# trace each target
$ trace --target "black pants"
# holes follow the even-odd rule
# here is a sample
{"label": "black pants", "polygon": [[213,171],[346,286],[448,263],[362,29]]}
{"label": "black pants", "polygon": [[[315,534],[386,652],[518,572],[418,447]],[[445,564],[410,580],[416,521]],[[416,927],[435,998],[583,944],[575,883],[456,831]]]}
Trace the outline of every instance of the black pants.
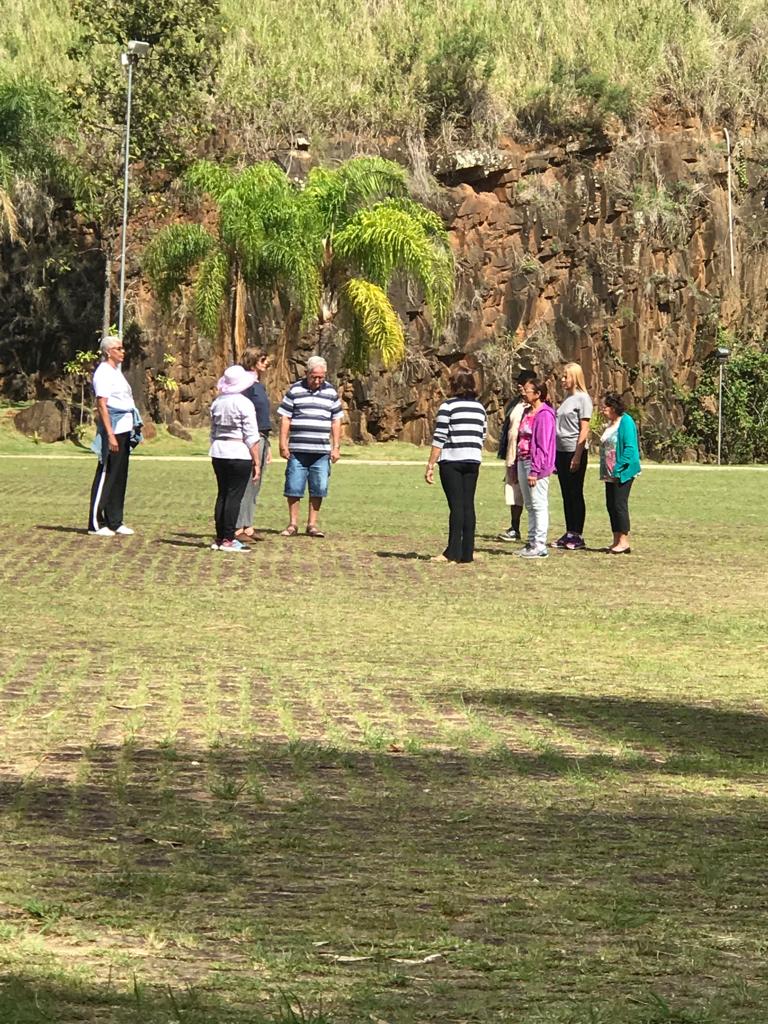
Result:
{"label": "black pants", "polygon": [[129,464],[131,431],[115,434],[118,445],[118,452],[110,452],[106,435],[103,435],[102,461],[97,466],[91,490],[88,529],[92,531],[97,530],[104,526],[114,530],[123,524],[124,506]]}
{"label": "black pants", "polygon": [[476,522],[474,499],[478,479],[479,463],[467,461],[459,462],[442,462],[438,463],[441,483],[449,505],[449,542],[443,553],[448,560],[458,562],[473,562],[473,557]]}
{"label": "black pants", "polygon": [[556,469],[562,497],[566,529],[568,533],[583,535],[586,511],[583,493],[585,475],[587,467],[587,453],[585,449],[582,454],[580,466],[576,472],[571,472],[570,466],[573,456],[572,452],[556,451]]}
{"label": "black pants", "polygon": [[215,519],[216,537],[219,542],[234,539],[240,505],[249,479],[253,471],[253,464],[251,460],[218,458],[214,457],[212,463],[218,486],[218,490],[215,508]]}
{"label": "black pants", "polygon": [[624,483],[614,482],[605,484],[606,498],[606,506],[610,518],[611,528],[614,533],[628,534],[630,530],[630,520],[628,508],[629,494],[634,480],[630,479]]}

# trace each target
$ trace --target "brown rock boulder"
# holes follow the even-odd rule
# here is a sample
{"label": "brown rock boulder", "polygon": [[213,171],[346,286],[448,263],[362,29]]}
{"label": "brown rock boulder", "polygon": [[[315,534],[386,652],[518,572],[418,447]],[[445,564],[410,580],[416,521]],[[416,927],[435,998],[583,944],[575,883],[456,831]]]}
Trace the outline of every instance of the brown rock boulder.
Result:
{"label": "brown rock boulder", "polygon": [[177,422],[173,422],[168,425],[168,433],[173,436],[185,441],[192,441],[193,439],[192,434]]}
{"label": "brown rock boulder", "polygon": [[34,437],[43,442],[50,443],[64,440],[69,432],[69,414],[67,408],[62,402],[51,400],[44,400],[34,404],[16,414],[14,418],[14,424],[17,430],[29,437]]}

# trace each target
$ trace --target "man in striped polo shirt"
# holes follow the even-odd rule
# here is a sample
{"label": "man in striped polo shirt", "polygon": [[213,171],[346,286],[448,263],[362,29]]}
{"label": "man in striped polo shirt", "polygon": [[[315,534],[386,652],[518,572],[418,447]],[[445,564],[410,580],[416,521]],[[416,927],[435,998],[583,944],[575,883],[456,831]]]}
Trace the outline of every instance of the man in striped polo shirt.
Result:
{"label": "man in striped polo shirt", "polygon": [[290,520],[282,536],[295,536],[298,532],[299,504],[308,482],[309,486],[309,508],[306,532],[310,537],[321,538],[325,535],[317,526],[317,520],[322,501],[327,494],[331,462],[335,463],[340,457],[340,436],[343,413],[338,392],[326,381],[327,363],[321,356],[311,356],[307,363],[307,375],[290,386],[277,411],[280,418],[279,447],[281,456],[287,460],[284,494],[287,500]]}

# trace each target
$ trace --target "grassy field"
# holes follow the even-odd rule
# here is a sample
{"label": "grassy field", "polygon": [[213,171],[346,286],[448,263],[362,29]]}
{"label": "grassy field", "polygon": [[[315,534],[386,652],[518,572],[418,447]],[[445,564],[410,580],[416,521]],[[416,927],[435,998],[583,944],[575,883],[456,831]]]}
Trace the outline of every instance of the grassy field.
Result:
{"label": "grassy field", "polygon": [[[265,539],[246,557],[210,552],[213,477],[207,463],[136,461],[131,470],[127,519],[138,535],[110,542],[83,535],[92,461],[4,459],[0,463],[0,836],[0,1020],[5,1024],[168,1024],[358,1024],[486,1024],[759,1024],[768,1018],[768,884],[765,873],[768,724],[765,680],[768,580],[764,520],[765,472],[648,470],[635,486],[633,556],[617,559],[589,550],[524,564],[492,536],[506,523],[498,467],[483,469],[478,503],[481,561],[468,568],[427,562],[442,546],[446,516],[442,493],[424,486],[419,467],[339,464],[323,516],[327,541],[278,538],[284,515],[278,466],[266,480],[261,520]],[[594,472],[589,476],[587,540],[596,547],[609,536]],[[553,535],[561,526],[559,502],[552,497]]]}

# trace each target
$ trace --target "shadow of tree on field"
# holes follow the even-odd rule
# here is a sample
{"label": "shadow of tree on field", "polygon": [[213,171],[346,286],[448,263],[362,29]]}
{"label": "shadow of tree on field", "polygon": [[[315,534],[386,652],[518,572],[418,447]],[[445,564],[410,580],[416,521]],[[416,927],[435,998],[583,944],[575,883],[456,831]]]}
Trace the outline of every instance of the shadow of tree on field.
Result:
{"label": "shadow of tree on field", "polygon": [[81,528],[59,525],[37,524],[34,529],[53,532],[78,534],[83,535],[88,535],[89,532],[87,528]]}
{"label": "shadow of tree on field", "polygon": [[[519,1018],[560,1000],[562,959],[583,965],[563,990],[562,1009],[610,1002],[617,982],[602,962],[591,974],[595,928],[603,942],[624,943],[628,928],[643,937],[629,995],[645,995],[651,977],[656,988],[696,992],[697,976],[682,980],[670,950],[660,965],[654,928],[662,921],[696,946],[699,925],[728,912],[761,877],[766,827],[759,828],[751,806],[704,794],[625,793],[620,802],[598,810],[594,794],[553,787],[547,800],[522,797],[521,758],[437,750],[402,753],[353,751],[302,740],[186,748],[181,739],[177,746],[75,746],[49,753],[40,775],[23,777],[7,769],[0,779],[0,829],[12,838],[3,851],[4,886],[0,925],[37,932],[43,959],[33,978],[34,949],[17,975],[15,1000],[66,1001],[74,1010],[55,1019],[102,1022],[104,1006],[115,1008],[111,1021],[179,1020],[209,1024],[243,1024],[271,1019],[276,991],[297,991],[306,1005],[328,1004],[329,1021],[491,1019],[505,1007]],[[64,992],[45,978],[47,945],[71,949],[65,962],[85,961],[101,983]],[[732,984],[733,963],[716,949],[706,954],[707,990]],[[131,1004],[133,970],[156,987],[156,1002]],[[528,767],[551,777],[526,781],[529,788],[561,782],[544,757],[530,756]],[[763,934],[765,913],[738,923],[743,942]],[[126,956],[112,978],[102,955],[111,948]],[[510,970],[524,982],[513,988],[489,980]],[[169,1000],[198,999],[181,1014],[168,1014]],[[530,708],[544,706],[547,695],[530,695]],[[437,985],[434,997],[424,1000],[424,981]],[[371,960],[354,966],[344,959],[362,954]],[[401,966],[392,957],[414,957],[415,966]],[[442,954],[433,964],[419,962],[426,953]],[[76,764],[78,781],[62,779]],[[613,1014],[615,1024],[633,1019]]]}
{"label": "shadow of tree on field", "polygon": [[[763,712],[676,702],[635,700],[619,697],[569,694],[499,689],[461,692],[459,696],[465,706],[491,709],[509,716],[522,715],[544,716],[567,728],[582,729],[609,741],[633,744],[634,748],[668,752],[663,770],[696,771],[738,776],[750,771],[768,770],[768,715]],[[445,701],[445,692],[440,692],[439,699]],[[579,759],[579,763],[589,762],[591,758]]]}

